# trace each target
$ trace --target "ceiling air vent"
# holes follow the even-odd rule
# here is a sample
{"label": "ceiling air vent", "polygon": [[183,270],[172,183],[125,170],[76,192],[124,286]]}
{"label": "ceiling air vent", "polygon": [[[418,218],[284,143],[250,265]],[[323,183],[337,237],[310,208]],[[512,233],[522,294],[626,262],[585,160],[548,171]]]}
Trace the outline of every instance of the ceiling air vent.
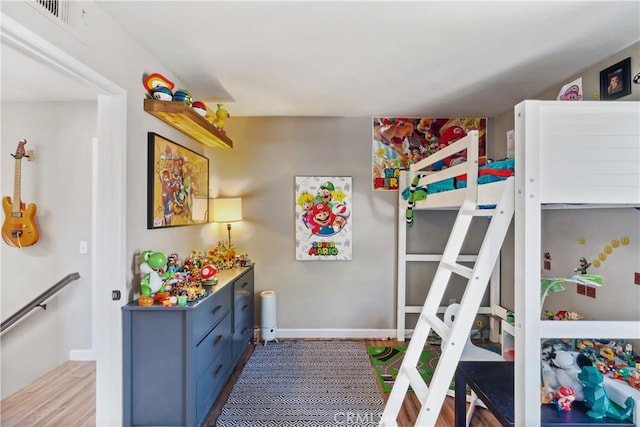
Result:
{"label": "ceiling air vent", "polygon": [[30,5],[46,16],[58,25],[82,41],[85,29],[87,25],[87,20],[86,3],[72,0],[32,0],[26,2]]}

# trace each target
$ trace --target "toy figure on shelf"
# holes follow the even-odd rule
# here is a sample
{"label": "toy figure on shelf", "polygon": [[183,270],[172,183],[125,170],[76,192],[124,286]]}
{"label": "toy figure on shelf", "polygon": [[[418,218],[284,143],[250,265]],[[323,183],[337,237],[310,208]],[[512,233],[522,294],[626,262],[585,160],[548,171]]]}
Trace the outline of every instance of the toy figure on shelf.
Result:
{"label": "toy figure on shelf", "polygon": [[634,370],[629,373],[628,381],[630,386],[639,390],[640,390],[640,371]]}
{"label": "toy figure on shelf", "polygon": [[213,125],[218,129],[222,131],[224,126],[225,120],[229,118],[230,116],[227,110],[222,107],[222,104],[217,104],[217,109],[215,113],[215,117],[212,121]]}
{"label": "toy figure on shelf", "polygon": [[631,414],[634,406],[634,399],[630,395],[625,401],[625,408],[620,408],[612,403],[607,395],[603,386],[603,375],[594,366],[585,366],[578,375],[578,379],[582,382],[583,386],[585,400],[586,404],[590,409],[586,414],[590,417],[598,419],[604,418],[605,416],[621,420],[628,418]]}
{"label": "toy figure on shelf", "polygon": [[169,255],[167,263],[167,272],[170,272],[174,274],[179,272],[181,267],[180,265],[180,261],[179,256],[177,253],[173,253]]}
{"label": "toy figure on shelf", "polygon": [[217,279],[214,277],[218,270],[211,264],[207,264],[202,268],[200,273],[201,275],[201,284],[204,286],[211,286],[217,284]]}
{"label": "toy figure on shelf", "polygon": [[147,95],[148,97],[163,101],[172,101],[173,95],[174,83],[169,80],[165,77],[158,73],[154,73],[149,75],[145,75],[143,79],[143,84],[147,91]]}
{"label": "toy figure on shelf", "polygon": [[586,257],[581,257],[579,260],[580,265],[576,269],[575,267],[574,271],[579,273],[580,274],[588,274],[587,270],[591,265],[591,263],[587,261]]}
{"label": "toy figure on shelf", "polygon": [[563,387],[558,388],[558,391],[553,393],[553,400],[555,404],[558,411],[567,411],[571,410],[572,403],[576,398],[576,394],[574,389],[570,387]]}
{"label": "toy figure on shelf", "polygon": [[161,271],[167,266],[167,258],[164,253],[147,250],[142,252],[140,256],[142,261],[140,265],[140,272],[145,275],[141,281],[141,295],[138,301],[139,305],[152,305],[154,301],[152,295],[162,289],[163,281],[160,274],[165,272]]}

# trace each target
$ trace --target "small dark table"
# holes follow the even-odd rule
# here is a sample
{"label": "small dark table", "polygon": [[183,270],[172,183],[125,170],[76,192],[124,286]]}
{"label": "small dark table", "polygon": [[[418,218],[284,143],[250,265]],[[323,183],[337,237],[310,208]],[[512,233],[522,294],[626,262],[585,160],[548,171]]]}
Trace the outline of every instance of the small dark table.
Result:
{"label": "small dark table", "polygon": [[[455,376],[455,390],[466,390],[467,385],[475,392],[500,423],[504,426],[514,426],[514,362],[498,362],[490,361],[478,362],[460,361],[458,365]],[[541,406],[541,426],[581,426],[587,424],[595,424],[599,426],[609,426],[634,425],[629,421],[622,421],[607,417],[600,419],[594,419],[585,414],[589,410],[582,402],[573,402],[572,409],[566,412],[557,411],[554,405],[546,404]],[[457,427],[464,427],[466,420],[466,393],[455,393],[455,418]]]}
{"label": "small dark table", "polygon": [[460,390],[466,390],[467,384],[474,391],[500,423],[504,426],[514,426],[514,366],[513,362],[498,362],[490,361],[478,362],[460,361],[458,365],[455,376],[455,418],[457,427],[466,427],[466,392],[456,392]]}

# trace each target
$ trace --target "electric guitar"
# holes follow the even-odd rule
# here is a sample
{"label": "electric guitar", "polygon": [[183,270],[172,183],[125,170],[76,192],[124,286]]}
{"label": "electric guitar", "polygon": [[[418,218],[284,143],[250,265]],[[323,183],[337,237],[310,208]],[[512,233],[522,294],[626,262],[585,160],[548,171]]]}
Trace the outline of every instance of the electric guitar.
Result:
{"label": "electric guitar", "polygon": [[21,183],[21,159],[26,156],[24,146],[27,142],[25,139],[18,142],[16,153],[11,155],[15,158],[14,199],[7,196],[2,198],[2,203],[5,215],[5,220],[2,227],[2,237],[5,243],[13,247],[24,247],[32,245],[38,241],[39,235],[35,222],[36,204],[29,204],[26,208],[20,197]]}

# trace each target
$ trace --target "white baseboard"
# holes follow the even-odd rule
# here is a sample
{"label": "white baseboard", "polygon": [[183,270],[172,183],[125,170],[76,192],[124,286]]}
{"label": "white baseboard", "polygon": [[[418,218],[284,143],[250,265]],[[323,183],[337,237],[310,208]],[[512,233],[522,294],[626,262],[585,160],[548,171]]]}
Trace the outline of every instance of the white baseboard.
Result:
{"label": "white baseboard", "polygon": [[277,338],[318,338],[353,339],[357,338],[362,339],[395,339],[396,335],[396,329],[284,329],[278,328]]}
{"label": "white baseboard", "polygon": [[95,361],[96,359],[95,354],[93,350],[71,350],[69,355],[69,359],[75,361]]}

